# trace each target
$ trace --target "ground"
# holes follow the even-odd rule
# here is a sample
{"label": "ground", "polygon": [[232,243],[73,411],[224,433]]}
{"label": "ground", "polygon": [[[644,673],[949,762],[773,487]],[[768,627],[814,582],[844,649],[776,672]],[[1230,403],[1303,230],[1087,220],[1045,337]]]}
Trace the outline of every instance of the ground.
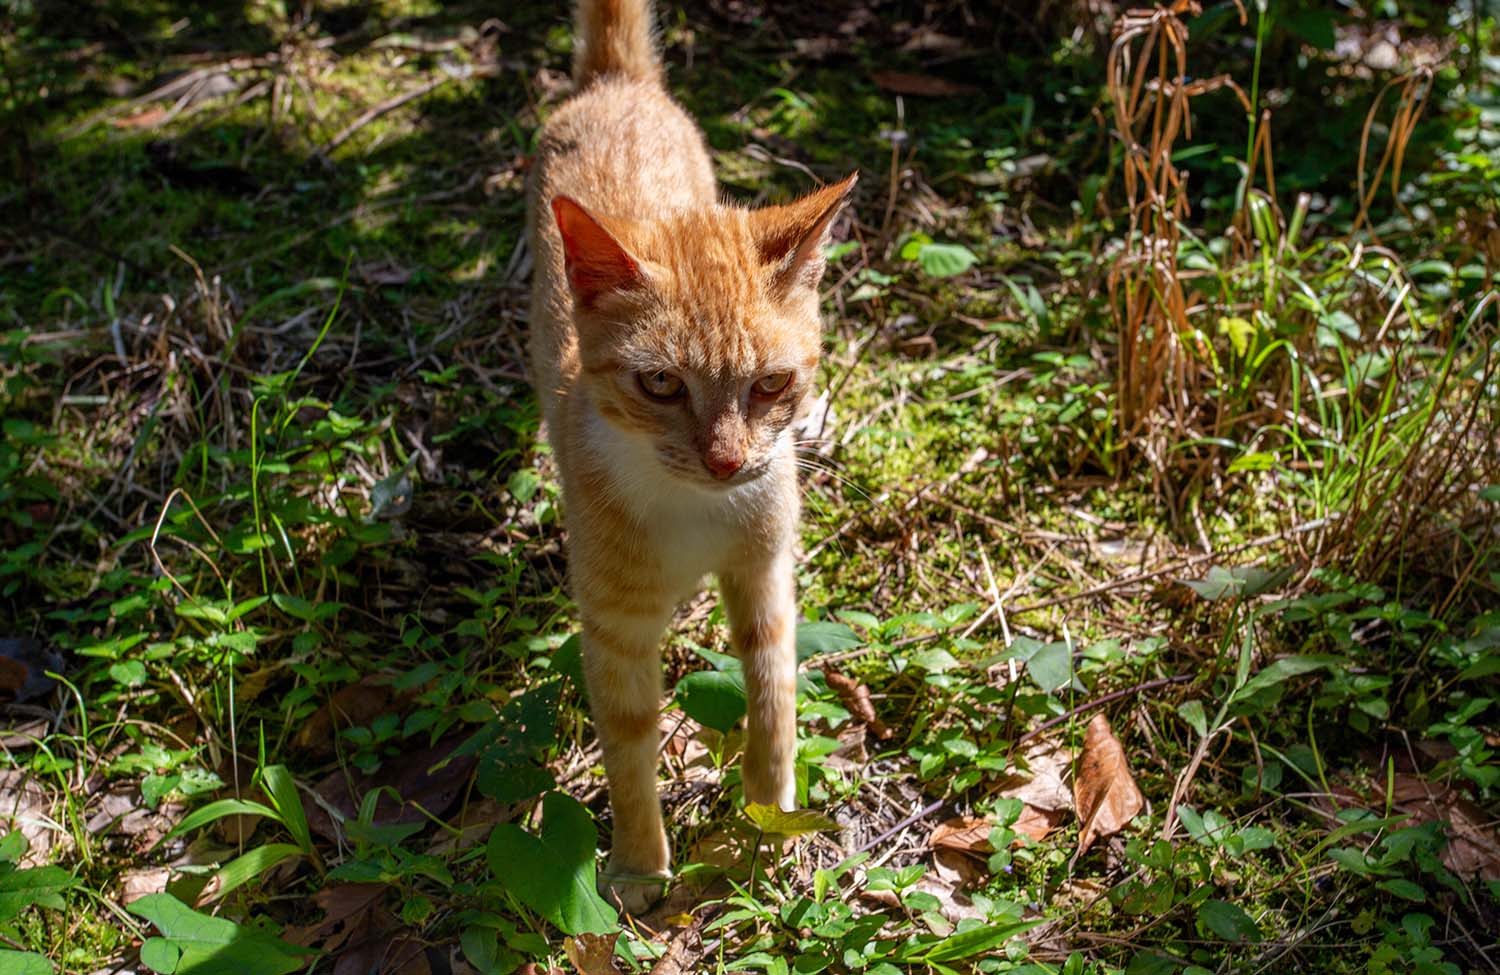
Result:
{"label": "ground", "polygon": [[0,972],[875,972],[1456,972],[1500,970],[1500,394],[1495,373],[1500,302],[1500,64],[1494,5],[1380,2],[1130,10],[1108,3],[719,1],[661,8],[669,85],[706,130],[726,193],[749,204],[780,200],[857,168],[864,176],[830,253],[823,394],[805,422],[798,815],[744,808],[737,773],[742,688],[712,589],[686,606],[665,650],[663,788],[679,877],[661,908],[624,918],[594,892],[596,853],[610,842],[602,773],[580,690],[557,485],[522,360],[529,261],[521,239],[527,154],[539,122],[567,96],[570,28],[561,4],[400,1],[33,3],[1,8],[0,412]]}

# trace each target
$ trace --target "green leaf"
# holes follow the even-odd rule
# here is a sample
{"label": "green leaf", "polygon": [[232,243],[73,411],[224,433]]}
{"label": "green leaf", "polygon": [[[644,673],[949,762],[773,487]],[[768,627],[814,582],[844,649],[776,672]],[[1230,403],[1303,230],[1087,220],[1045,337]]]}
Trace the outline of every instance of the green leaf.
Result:
{"label": "green leaf", "polygon": [[1489,485],[1479,490],[1479,496],[1482,500],[1494,502],[1500,502],[1500,485]]}
{"label": "green leaf", "polygon": [[1383,880],[1375,886],[1403,899],[1417,903],[1423,903],[1426,899],[1426,893],[1420,885],[1408,880],[1397,878]]}
{"label": "green leaf", "polygon": [[207,804],[184,817],[157,845],[175,837],[184,834],[227,816],[240,814],[264,816],[275,821],[281,820],[276,811],[270,807],[254,801],[234,799],[221,799]]}
{"label": "green leaf", "polygon": [[549,792],[543,799],[542,831],[539,838],[508,822],[495,827],[487,844],[487,861],[495,878],[518,899],[567,934],[606,933],[616,928],[617,914],[598,894],[595,883],[595,849],[598,835],[587,809],[563,793]]}
{"label": "green leaf", "polygon": [[975,956],[996,948],[1020,934],[1040,924],[1041,920],[983,926],[949,935],[919,957],[927,963],[954,961]]}
{"label": "green leaf", "polygon": [[926,243],[918,249],[916,257],[919,265],[924,273],[932,277],[949,277],[962,273],[977,263],[978,259],[967,247],[956,244]]}
{"label": "green leaf", "polygon": [[46,866],[18,870],[6,863],[0,866],[0,922],[14,919],[30,906],[46,907],[55,910],[63,910],[65,906],[62,893],[78,885],[78,879],[62,867]]}
{"label": "green leaf", "polygon": [[1186,723],[1196,732],[1199,737],[1205,737],[1207,733],[1207,721],[1205,711],[1202,702],[1195,699],[1184,702],[1178,706],[1177,711]]}
{"label": "green leaf", "polygon": [[823,814],[810,810],[784,811],[772,805],[750,803],[745,806],[745,813],[763,833],[791,838],[813,833],[838,829],[838,824]]}
{"label": "green leaf", "polygon": [[292,835],[301,850],[311,856],[314,849],[306,814],[295,784],[286,767],[280,764],[265,767],[261,772],[262,785],[276,810],[282,823]]}
{"label": "green leaf", "polygon": [[288,943],[263,931],[246,928],[226,919],[196,913],[170,894],[151,894],[128,905],[128,910],[154,924],[162,936],[146,940],[141,949],[141,962],[160,975],[283,975],[303,968],[310,951]]}
{"label": "green leaf", "polygon": [[284,861],[304,854],[303,849],[293,844],[273,843],[253,849],[225,865],[216,872],[211,882],[209,899],[216,900],[267,872]]}
{"label": "green leaf", "polygon": [[1038,648],[1027,662],[1027,673],[1040,689],[1050,693],[1068,684],[1072,677],[1072,664],[1070,644],[1060,641],[1045,644]]}
{"label": "green leaf", "polygon": [[863,642],[848,625],[839,622],[822,621],[818,622],[805,622],[798,625],[796,632],[796,654],[799,662],[818,654],[844,651],[861,646]]}
{"label": "green leaf", "polygon": [[1348,663],[1344,657],[1329,655],[1294,656],[1278,659],[1255,674],[1231,696],[1231,703],[1243,701],[1265,689],[1299,675],[1315,671],[1344,666]]}
{"label": "green leaf", "polygon": [[1255,336],[1256,330],[1254,325],[1249,320],[1239,317],[1220,317],[1218,321],[1218,333],[1228,336],[1236,355],[1243,357],[1248,353],[1251,339]]}
{"label": "green leaf", "polygon": [[1199,921],[1209,930],[1224,940],[1237,943],[1249,941],[1259,941],[1262,935],[1254,920],[1238,906],[1223,901],[1211,900],[1206,902],[1199,908],[1198,915]]}
{"label": "green leaf", "polygon": [[683,711],[704,726],[726,733],[733,729],[746,712],[747,700],[743,675],[737,672],[699,671],[687,675],[678,682],[675,693],[676,701]]}
{"label": "green leaf", "polygon": [[5,949],[0,949],[0,973],[7,975],[53,975],[55,969],[46,957],[38,953]]}

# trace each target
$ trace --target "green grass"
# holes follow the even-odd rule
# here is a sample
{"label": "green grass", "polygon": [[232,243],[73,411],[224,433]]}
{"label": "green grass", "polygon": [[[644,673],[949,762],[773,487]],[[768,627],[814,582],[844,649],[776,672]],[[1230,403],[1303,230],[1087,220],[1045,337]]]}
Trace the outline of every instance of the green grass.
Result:
{"label": "green grass", "polygon": [[[850,34],[838,13],[783,4],[664,11],[671,83],[708,134],[723,183],[741,200],[776,200],[859,167],[855,220],[829,262],[828,421],[806,431],[799,801],[817,815],[777,821],[743,807],[738,774],[740,682],[713,594],[689,602],[665,649],[663,791],[680,879],[663,909],[624,920],[592,893],[596,853],[610,842],[603,774],[579,684],[555,474],[524,372],[523,190],[531,134],[565,93],[568,25],[552,6],[465,4],[208,4],[184,17],[174,5],[120,0],[61,19],[43,2],[0,12],[7,178],[0,193],[0,691],[0,744],[0,972],[463,971],[572,970],[569,935],[614,934],[618,969],[708,972],[1469,972],[1500,965],[1496,674],[1500,672],[1500,395],[1496,388],[1500,74],[1493,17],[1471,34],[1465,7],[1378,4],[1331,20],[1316,4],[1275,5],[1263,38],[1218,6],[1190,26],[1193,76],[1229,73],[1270,105],[1277,194],[1239,202],[1247,118],[1227,92],[1195,99],[1193,136],[1176,145],[1193,204],[1177,257],[1194,304],[1181,409],[1123,433],[1109,267],[1132,252],[1102,67],[1109,24],[997,4],[970,25],[959,10],[888,4]],[[1390,75],[1323,46],[1378,22],[1433,58],[1433,89],[1392,198],[1387,170],[1363,231],[1352,235],[1361,122]],[[1082,854],[1073,787],[1093,717],[1106,715],[1146,804]],[[969,96],[895,96],[876,76],[894,69],[972,86]],[[191,97],[131,102],[187,70],[230,79]],[[444,77],[443,84],[324,148],[372,106]],[[1388,94],[1365,167],[1371,177],[1395,109]],[[944,822],[968,837],[933,848]]]}

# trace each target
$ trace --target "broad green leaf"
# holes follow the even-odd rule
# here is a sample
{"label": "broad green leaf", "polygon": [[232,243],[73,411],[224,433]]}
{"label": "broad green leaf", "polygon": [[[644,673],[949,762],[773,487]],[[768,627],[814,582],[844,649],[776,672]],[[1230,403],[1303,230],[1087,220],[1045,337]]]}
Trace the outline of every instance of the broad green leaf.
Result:
{"label": "broad green leaf", "polygon": [[46,957],[38,953],[5,949],[0,949],[0,973],[7,975],[53,975],[55,969]]}
{"label": "broad green leaf", "polygon": [[750,803],[745,808],[746,814],[763,833],[786,837],[796,837],[811,833],[838,829],[838,824],[821,813],[810,810],[784,811],[772,805]]}
{"label": "broad green leaf", "polygon": [[968,248],[957,244],[930,243],[922,245],[918,250],[916,257],[919,265],[925,274],[932,277],[950,277],[964,272],[977,263],[978,259]]}
{"label": "broad green leaf", "polygon": [[508,822],[496,826],[487,844],[487,861],[495,878],[514,896],[567,934],[606,933],[616,928],[617,912],[597,894],[595,875],[595,851],[598,835],[588,811],[571,797],[555,791],[544,796],[541,836],[535,836]]}
{"label": "broad green leaf", "polygon": [[130,904],[128,910],[154,924],[162,936],[148,939],[141,947],[141,962],[160,975],[285,975],[303,968],[310,951],[288,943],[263,931],[247,928],[226,919],[196,913],[170,894],[151,894]]}
{"label": "broad green leaf", "polygon": [[848,625],[838,622],[820,621],[799,623],[796,632],[796,653],[798,660],[802,661],[818,654],[848,650],[861,646],[863,642]]}
{"label": "broad green leaf", "polygon": [[1238,906],[1220,900],[1209,900],[1199,908],[1198,917],[1205,928],[1224,940],[1237,943],[1251,941],[1259,941],[1262,935],[1254,920]]}
{"label": "broad green leaf", "polygon": [[1027,673],[1041,690],[1049,692],[1055,691],[1069,683],[1072,677],[1072,664],[1070,644],[1060,641],[1044,644],[1033,653],[1027,663]]}
{"label": "broad green leaf", "polygon": [[47,866],[24,869],[16,869],[7,863],[0,866],[0,922],[14,919],[30,906],[46,907],[55,910],[62,910],[65,906],[62,893],[78,885],[78,879],[61,867]]}
{"label": "broad green leaf", "polygon": [[[294,844],[274,843],[255,848],[225,865],[217,871],[205,891],[209,900],[216,900],[267,872],[285,860],[304,855],[304,850]],[[205,899],[200,896],[199,904]]]}
{"label": "broad green leaf", "polygon": [[699,671],[687,675],[678,682],[675,693],[676,701],[683,711],[704,726],[726,733],[733,729],[746,712],[747,702],[743,675],[737,672]]}
{"label": "broad green leaf", "polygon": [[157,845],[175,837],[184,834],[227,816],[240,814],[264,816],[278,822],[280,818],[273,808],[254,801],[234,799],[217,800],[195,810],[182,819]]}

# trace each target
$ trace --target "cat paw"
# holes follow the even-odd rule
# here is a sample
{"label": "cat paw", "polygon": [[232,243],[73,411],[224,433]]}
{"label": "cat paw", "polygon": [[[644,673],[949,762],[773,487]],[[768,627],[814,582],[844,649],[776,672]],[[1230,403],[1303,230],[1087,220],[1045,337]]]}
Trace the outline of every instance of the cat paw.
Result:
{"label": "cat paw", "polygon": [[629,915],[641,915],[662,900],[672,877],[670,870],[644,874],[620,872],[607,868],[600,877],[599,884],[600,893],[619,910]]}

